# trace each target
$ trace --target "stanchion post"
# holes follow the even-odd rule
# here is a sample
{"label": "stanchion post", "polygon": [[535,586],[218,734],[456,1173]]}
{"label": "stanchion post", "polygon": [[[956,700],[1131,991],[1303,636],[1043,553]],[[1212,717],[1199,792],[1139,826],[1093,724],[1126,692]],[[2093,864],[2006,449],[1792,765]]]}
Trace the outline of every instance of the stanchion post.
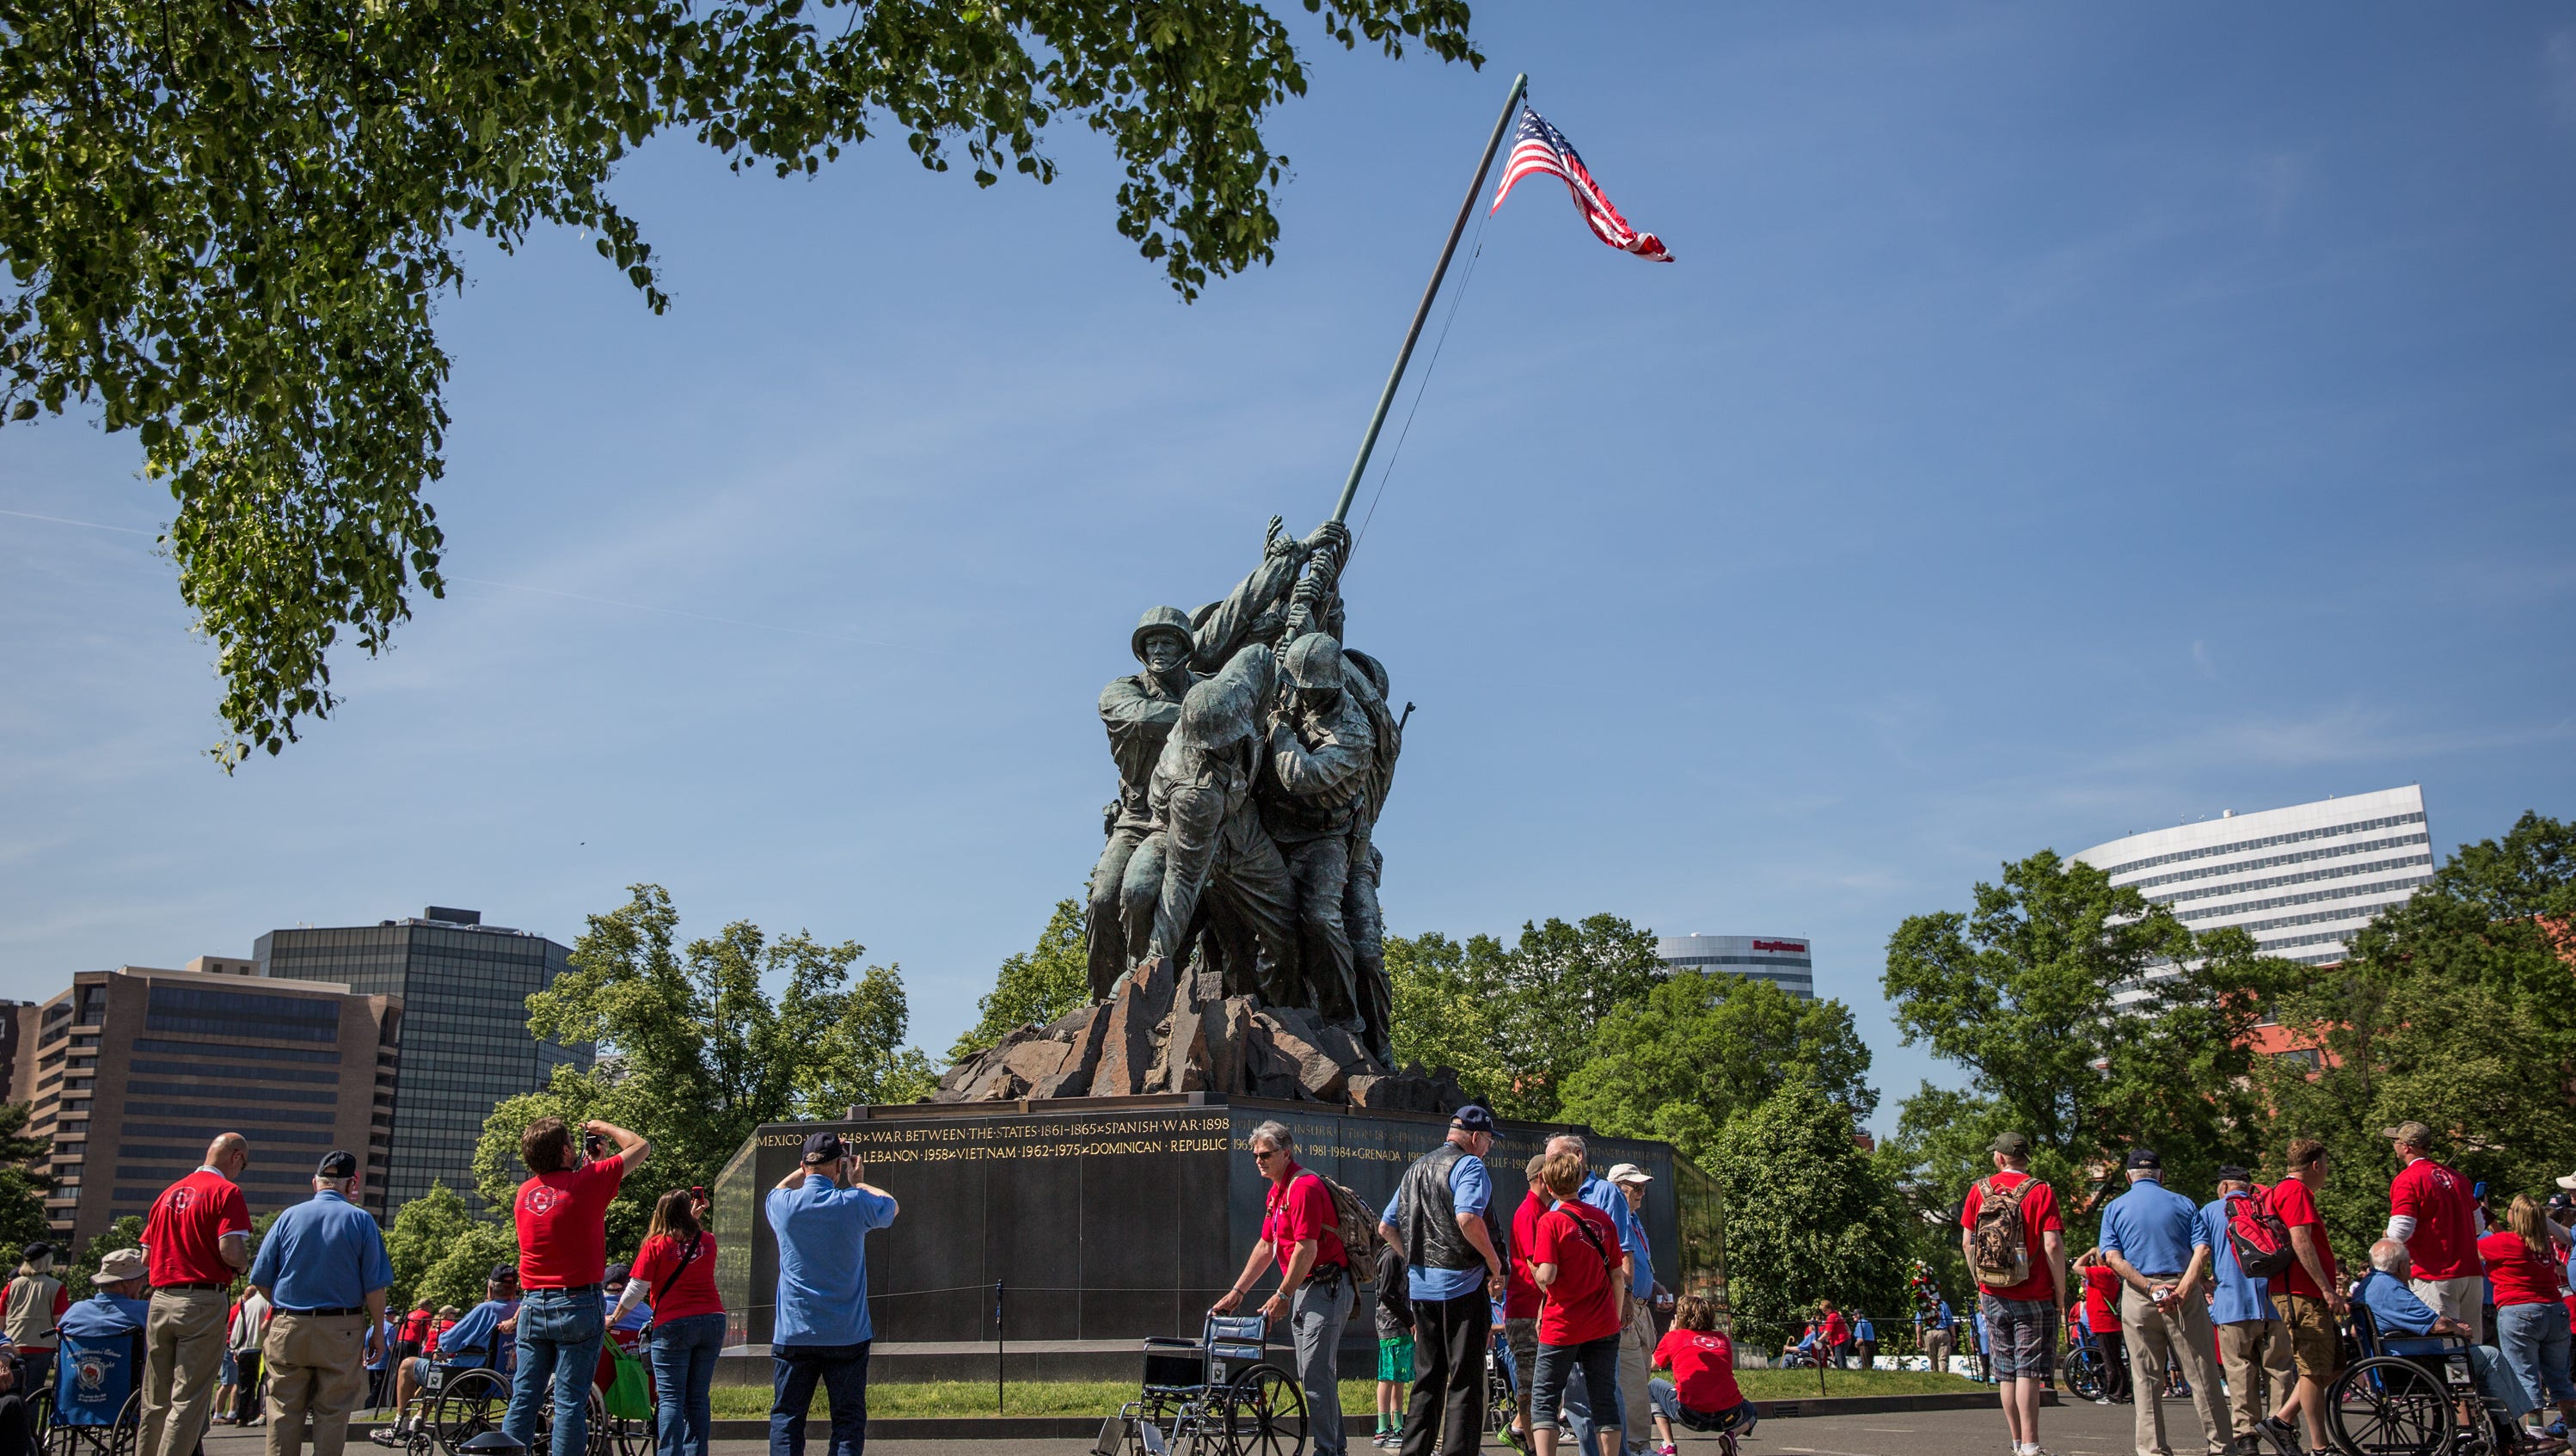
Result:
{"label": "stanchion post", "polygon": [[1004,1280],[997,1279],[993,1287],[996,1336],[996,1416],[1005,1414],[1004,1330]]}

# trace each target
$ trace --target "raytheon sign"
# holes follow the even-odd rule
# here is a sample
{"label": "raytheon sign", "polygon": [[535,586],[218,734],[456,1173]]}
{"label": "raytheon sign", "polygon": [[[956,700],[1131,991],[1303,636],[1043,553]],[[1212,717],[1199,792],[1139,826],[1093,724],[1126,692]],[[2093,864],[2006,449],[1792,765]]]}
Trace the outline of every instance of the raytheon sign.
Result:
{"label": "raytheon sign", "polygon": [[1756,938],[1751,941],[1751,949],[1756,952],[1779,953],[1805,955],[1808,949],[1805,943],[1796,941]]}

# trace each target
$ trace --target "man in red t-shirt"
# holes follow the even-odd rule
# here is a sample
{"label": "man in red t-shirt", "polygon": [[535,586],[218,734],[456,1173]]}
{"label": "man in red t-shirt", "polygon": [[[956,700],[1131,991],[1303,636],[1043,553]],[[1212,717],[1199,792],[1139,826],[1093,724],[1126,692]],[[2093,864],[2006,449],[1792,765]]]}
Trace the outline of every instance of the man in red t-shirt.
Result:
{"label": "man in red t-shirt", "polygon": [[2391,1215],[2385,1237],[2407,1244],[2411,1263],[2410,1288],[2436,1315],[2457,1320],[2467,1328],[2471,1343],[2483,1342],[2484,1268],[2478,1253],[2474,1195],[2469,1181],[2427,1155],[2432,1131],[2422,1122],[2406,1121],[2382,1131],[2392,1143],[2401,1168],[2390,1189]]}
{"label": "man in red t-shirt", "polygon": [[522,1133],[521,1153],[531,1176],[519,1186],[513,1204],[523,1296],[515,1336],[518,1361],[503,1429],[517,1444],[532,1446],[539,1405],[551,1393],[554,1405],[553,1450],[577,1452],[586,1449],[588,1396],[604,1338],[605,1214],[626,1176],[649,1157],[649,1143],[639,1135],[597,1119],[583,1124],[579,1138],[559,1116],[537,1118]]}
{"label": "man in red t-shirt", "polygon": [[[2271,1283],[2273,1301],[2289,1331],[2297,1375],[2296,1402],[2305,1414],[2311,1451],[2334,1449],[2325,1424],[2325,1388],[2340,1369],[2340,1323],[2347,1309],[2328,1235],[2313,1192],[2324,1185],[2330,1163],[2323,1143],[2303,1137],[2288,1144],[2287,1175],[2270,1191],[2271,1208],[2288,1230],[2294,1256],[2290,1269]],[[2282,1444],[2295,1437],[2287,1421],[2276,1416],[2265,1419],[2264,1427]]]}
{"label": "man in red t-shirt", "polygon": [[1281,1270],[1278,1290],[1260,1311],[1268,1323],[1289,1322],[1299,1380],[1306,1393],[1309,1431],[1319,1456],[1344,1456],[1336,1350],[1356,1296],[1333,1195],[1321,1178],[1296,1164],[1291,1130],[1278,1121],[1264,1121],[1246,1139],[1258,1169],[1270,1181],[1260,1235],[1242,1273],[1210,1311],[1221,1316],[1237,1309],[1251,1286],[1275,1260]]}
{"label": "man in red t-shirt", "polygon": [[152,1295],[147,1323],[142,1415],[136,1450],[139,1456],[189,1456],[206,1431],[225,1343],[229,1284],[250,1265],[250,1214],[237,1180],[249,1161],[248,1142],[238,1133],[225,1133],[211,1141],[204,1165],[164,1190],[151,1207],[142,1238]]}
{"label": "man in red t-shirt", "polygon": [[1513,1428],[1522,1446],[1527,1446],[1531,1388],[1537,1353],[1537,1320],[1543,1297],[1533,1278],[1530,1253],[1535,1247],[1538,1223],[1555,1202],[1544,1183],[1545,1152],[1528,1158],[1524,1171],[1527,1193],[1515,1212],[1511,1224],[1503,1319],[1505,1338],[1513,1361],[1518,1408]]}
{"label": "man in red t-shirt", "polygon": [[[2009,1437],[2018,1456],[2034,1456],[2039,1450],[2037,1416],[2041,1395],[2052,1374],[2058,1339],[2058,1293],[2066,1288],[2063,1225],[2053,1188],[2026,1171],[2031,1144],[2023,1134],[2008,1131],[1988,1145],[1996,1172],[1970,1186],[1961,1213],[1963,1254],[1979,1282],[1980,1310],[1985,1319],[1990,1366],[1997,1376]],[[1997,1243],[1983,1263],[1977,1250],[1982,1236]],[[2005,1235],[2016,1220],[2022,1235],[2016,1248]],[[1989,1228],[1979,1228],[1991,1202],[1997,1209]]]}

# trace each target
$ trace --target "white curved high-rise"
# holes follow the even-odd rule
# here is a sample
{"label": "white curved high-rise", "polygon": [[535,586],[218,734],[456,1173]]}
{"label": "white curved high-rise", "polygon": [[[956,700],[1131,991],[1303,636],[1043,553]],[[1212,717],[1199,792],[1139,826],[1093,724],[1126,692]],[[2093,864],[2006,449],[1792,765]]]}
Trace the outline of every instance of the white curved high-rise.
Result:
{"label": "white curved high-rise", "polygon": [[1733,974],[1767,980],[1797,999],[1814,999],[1812,960],[1809,941],[1804,937],[1760,936],[1715,936],[1695,935],[1658,938],[1657,955],[1667,967]]}
{"label": "white curved high-rise", "polygon": [[2246,814],[2226,813],[2217,819],[2134,834],[2081,851],[2074,857],[2107,872],[2113,884],[2137,887],[2148,899],[2167,905],[2195,933],[2233,925],[2249,931],[2265,953],[2312,965],[2341,961],[2352,935],[2385,907],[2401,902],[2430,879],[2434,860],[2420,786],[2409,786]]}

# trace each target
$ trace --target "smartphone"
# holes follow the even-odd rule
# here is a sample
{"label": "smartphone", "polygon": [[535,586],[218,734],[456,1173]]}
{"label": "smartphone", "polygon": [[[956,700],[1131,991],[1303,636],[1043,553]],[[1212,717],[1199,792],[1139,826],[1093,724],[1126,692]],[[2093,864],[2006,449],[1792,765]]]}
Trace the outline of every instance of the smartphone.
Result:
{"label": "smartphone", "polygon": [[693,1202],[700,1203],[705,1203],[709,1201],[705,1188],[701,1186],[692,1186],[689,1191]]}

